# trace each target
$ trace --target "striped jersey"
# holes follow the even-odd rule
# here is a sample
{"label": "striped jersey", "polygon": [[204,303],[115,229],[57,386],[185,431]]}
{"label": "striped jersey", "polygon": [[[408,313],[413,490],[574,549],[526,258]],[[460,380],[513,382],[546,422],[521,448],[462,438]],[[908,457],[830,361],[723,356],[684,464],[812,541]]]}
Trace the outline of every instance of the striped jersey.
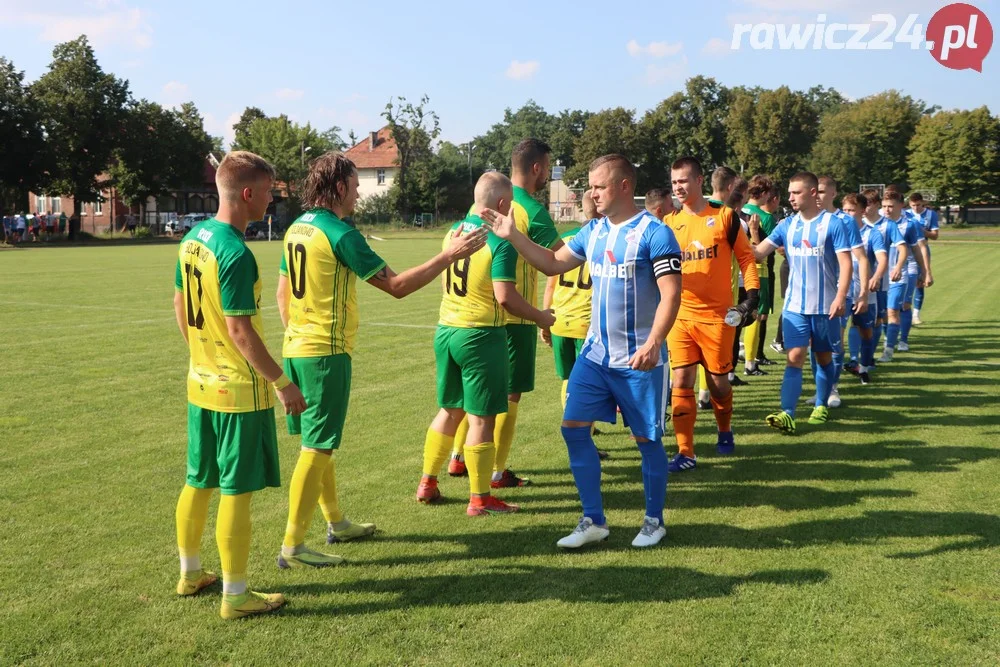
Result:
{"label": "striped jersey", "polygon": [[[589,221],[566,245],[573,255],[587,263],[593,285],[590,327],[580,354],[603,367],[626,368],[630,359],[649,337],[660,298],[656,273],[681,274],[681,251],[673,232],[648,212],[642,210],[625,222],[614,224],[606,217]],[[664,343],[657,365],[662,365],[666,358],[666,347]]]}
{"label": "striped jersey", "polygon": [[284,336],[282,354],[287,358],[327,356],[342,353],[351,354],[356,343],[359,321],[356,287],[357,278],[365,282],[386,266],[383,259],[373,252],[362,233],[327,209],[315,208],[301,214],[286,231],[279,271],[290,282],[289,320]]}
{"label": "striped jersey", "polygon": [[843,221],[829,212],[823,211],[811,220],[805,220],[800,212],[782,221],[767,239],[777,247],[784,247],[786,259],[789,265],[789,282],[784,305],[785,311],[807,315],[827,314],[837,294],[839,269],[838,252],[851,252],[850,239]]}
{"label": "striped jersey", "polygon": [[914,215],[904,212],[900,219],[892,222],[896,224],[901,235],[907,245],[909,250],[907,258],[906,273],[916,276],[919,272],[919,267],[915,259],[916,253],[920,251],[917,246],[918,241],[924,238],[922,227]]}
{"label": "striped jersey", "polygon": [[[517,229],[538,245],[550,248],[559,240],[558,232],[546,208],[520,186],[514,186],[511,207]],[[531,305],[537,307],[538,303],[538,271],[518,255],[516,287],[521,296]],[[511,324],[535,325],[533,321],[506,313],[506,323]]]}
{"label": "striped jersey", "polygon": [[256,260],[240,232],[228,224],[211,219],[198,225],[185,235],[180,245],[175,271],[175,288],[183,294],[190,356],[187,384],[188,402],[211,411],[231,413],[249,412],[273,408],[272,387],[252,366],[239,350],[229,335],[226,317],[249,317],[254,329],[263,340],[263,330],[260,303],[262,284]]}
{"label": "striped jersey", "polygon": [[903,212],[903,220],[909,221],[904,231],[902,219],[899,223],[899,231],[903,233],[903,237],[910,248],[910,253],[906,258],[906,272],[913,276],[917,275],[920,271],[920,267],[917,263],[917,253],[921,251],[917,246],[917,242],[924,238],[924,229],[923,220],[915,213],[908,209]]}
{"label": "striped jersey", "polygon": [[[872,224],[865,222],[858,231],[871,269],[871,276],[875,273],[877,265],[877,253],[886,254],[885,243],[881,233]],[[848,298],[855,302],[861,291],[860,276],[857,258],[852,257],[853,267],[852,280]],[[876,304],[876,292],[869,292],[868,304]]]}
{"label": "striped jersey", "polygon": [[[574,339],[584,339],[589,329],[592,303],[592,282],[587,262],[577,268],[559,275],[553,292],[551,306],[557,321],[551,327],[551,334]],[[565,244],[578,233],[579,229],[572,229],[559,235]]]}
{"label": "striped jersey", "polygon": [[882,284],[879,291],[888,291],[890,284],[890,275],[899,258],[900,247],[905,246],[905,242],[896,224],[889,224],[888,219],[883,216],[872,225],[882,234],[884,245],[888,253],[888,267],[883,277]]}

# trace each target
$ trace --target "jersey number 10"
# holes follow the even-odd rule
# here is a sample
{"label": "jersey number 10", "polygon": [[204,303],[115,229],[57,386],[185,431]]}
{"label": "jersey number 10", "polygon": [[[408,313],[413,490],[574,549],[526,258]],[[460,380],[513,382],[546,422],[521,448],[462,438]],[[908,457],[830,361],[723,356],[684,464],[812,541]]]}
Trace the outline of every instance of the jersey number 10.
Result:
{"label": "jersey number 10", "polygon": [[[288,276],[291,286],[292,292],[295,298],[300,299],[304,298],[305,294],[306,280],[306,247],[302,244],[287,243],[287,249],[288,253],[287,260]],[[296,260],[298,260],[298,264],[296,267]]]}
{"label": "jersey number 10", "polygon": [[[449,265],[446,271],[446,290],[449,294],[453,293],[458,297],[465,297],[467,294],[469,267],[470,267],[470,257],[463,260],[457,260],[453,265]],[[454,273],[456,279],[453,284],[452,273]]]}

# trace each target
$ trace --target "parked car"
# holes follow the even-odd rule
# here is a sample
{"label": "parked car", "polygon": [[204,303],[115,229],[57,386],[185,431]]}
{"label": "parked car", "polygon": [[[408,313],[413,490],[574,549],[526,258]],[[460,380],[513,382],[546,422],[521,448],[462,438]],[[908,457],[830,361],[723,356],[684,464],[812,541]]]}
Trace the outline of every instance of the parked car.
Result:
{"label": "parked car", "polygon": [[269,224],[270,222],[270,236],[271,240],[281,239],[284,231],[283,227],[278,220],[276,216],[266,215],[264,220],[251,222],[246,229],[245,236],[246,240],[263,239],[268,239],[268,234]]}
{"label": "parked car", "polygon": [[198,213],[189,213],[175,220],[171,220],[166,223],[164,230],[168,235],[181,234],[185,234],[195,226],[201,222],[210,218],[210,214]]}

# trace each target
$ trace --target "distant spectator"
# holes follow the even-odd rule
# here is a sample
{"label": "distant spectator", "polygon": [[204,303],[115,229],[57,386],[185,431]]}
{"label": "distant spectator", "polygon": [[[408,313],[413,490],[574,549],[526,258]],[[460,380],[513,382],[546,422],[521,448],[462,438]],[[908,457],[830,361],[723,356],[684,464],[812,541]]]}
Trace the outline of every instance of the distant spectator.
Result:
{"label": "distant spectator", "polygon": [[136,234],[137,224],[137,220],[136,216],[130,214],[126,216],[126,226],[129,233],[134,238]]}
{"label": "distant spectator", "polygon": [[55,226],[56,220],[55,215],[51,213],[47,213],[45,217],[45,224],[46,236],[51,239],[51,238],[55,233]]}
{"label": "distant spectator", "polygon": [[15,243],[20,242],[25,239],[27,232],[27,221],[22,211],[17,217]]}
{"label": "distant spectator", "polygon": [[58,223],[58,228],[60,236],[61,236],[65,233],[67,224],[67,217],[65,213],[61,212],[59,216]]}

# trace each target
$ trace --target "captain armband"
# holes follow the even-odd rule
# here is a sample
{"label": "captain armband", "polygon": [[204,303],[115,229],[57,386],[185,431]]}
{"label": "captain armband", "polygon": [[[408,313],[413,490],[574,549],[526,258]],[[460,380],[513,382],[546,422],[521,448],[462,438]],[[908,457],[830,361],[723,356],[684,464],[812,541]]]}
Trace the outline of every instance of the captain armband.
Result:
{"label": "captain armband", "polygon": [[681,259],[680,255],[665,255],[653,259],[653,266],[654,276],[658,278],[669,275],[677,275],[681,274]]}

